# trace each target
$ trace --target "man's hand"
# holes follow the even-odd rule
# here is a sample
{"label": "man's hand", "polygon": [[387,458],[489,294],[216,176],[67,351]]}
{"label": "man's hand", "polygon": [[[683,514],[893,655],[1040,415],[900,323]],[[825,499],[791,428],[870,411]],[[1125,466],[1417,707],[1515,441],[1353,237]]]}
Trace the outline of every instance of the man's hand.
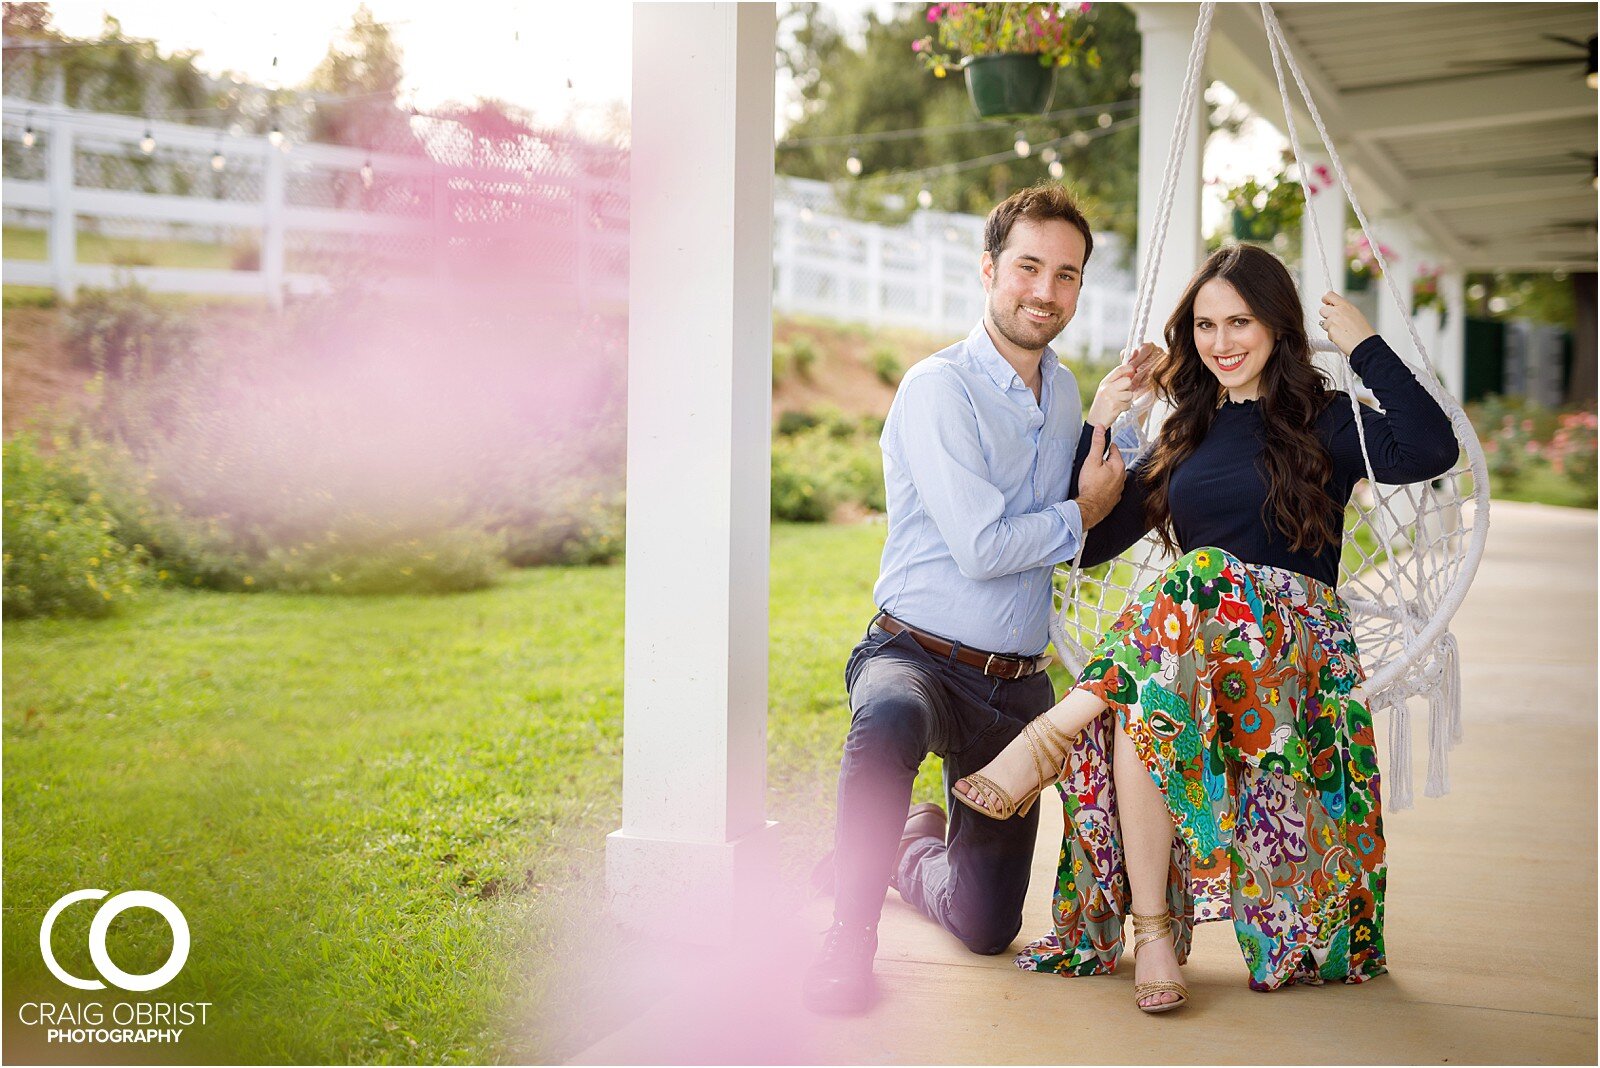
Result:
{"label": "man's hand", "polygon": [[1106,517],[1121,498],[1125,476],[1125,466],[1119,450],[1113,443],[1107,452],[1107,428],[1095,424],[1089,453],[1079,474],[1079,494],[1077,498],[1084,529],[1088,530]]}
{"label": "man's hand", "polygon": [[1152,343],[1142,345],[1110,371],[1102,381],[1084,421],[1096,426],[1109,427],[1121,414],[1129,409],[1138,395],[1148,389],[1150,367],[1153,357],[1161,351]]}

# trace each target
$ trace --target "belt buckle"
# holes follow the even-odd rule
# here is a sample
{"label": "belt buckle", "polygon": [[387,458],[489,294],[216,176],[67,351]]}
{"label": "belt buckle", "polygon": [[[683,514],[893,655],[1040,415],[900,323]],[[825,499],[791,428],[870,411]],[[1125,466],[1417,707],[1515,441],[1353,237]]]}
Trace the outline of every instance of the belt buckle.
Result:
{"label": "belt buckle", "polygon": [[[984,674],[1002,678],[1008,678],[1007,676],[1002,675],[998,675],[991,671],[994,661],[999,658],[999,654],[989,653],[983,669]],[[1021,677],[1021,664],[1019,660],[1017,667],[1017,673],[1009,677],[1008,682]]]}

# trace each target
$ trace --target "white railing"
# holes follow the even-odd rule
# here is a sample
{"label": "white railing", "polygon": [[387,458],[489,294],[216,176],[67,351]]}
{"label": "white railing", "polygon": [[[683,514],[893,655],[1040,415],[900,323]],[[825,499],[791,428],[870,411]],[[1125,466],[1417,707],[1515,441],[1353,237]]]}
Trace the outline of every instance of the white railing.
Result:
{"label": "white railing", "polygon": [[[6,284],[46,286],[70,300],[81,286],[108,287],[127,277],[154,291],[265,297],[277,305],[285,295],[326,289],[329,277],[318,265],[356,245],[388,288],[425,287],[445,266],[450,239],[477,223],[520,227],[518,238],[532,241],[535,254],[519,264],[518,282],[583,306],[627,301],[628,191],[626,178],[599,178],[538,146],[499,146],[490,163],[459,167],[443,160],[302,143],[282,152],[262,136],[78,110],[6,96],[0,104],[6,167],[0,189],[8,224],[47,230],[46,259],[6,258],[0,268]],[[860,222],[835,209],[827,184],[787,178],[779,181],[774,216],[774,309],[876,326],[908,326],[945,334],[964,334],[983,313],[983,293],[978,274],[983,218],[965,214],[917,210],[902,227]],[[1104,360],[1116,354],[1131,320],[1134,285],[1115,235],[1101,235],[1075,320],[1056,347],[1063,354]],[[78,234],[184,240],[234,250],[233,268],[81,262]],[[149,153],[140,146],[147,133],[156,143]]]}
{"label": "white railing", "polygon": [[[302,143],[285,153],[263,136],[90,112],[7,97],[0,103],[6,166],[0,192],[9,222],[25,215],[47,230],[46,260],[7,258],[0,267],[5,283],[48,286],[69,300],[80,286],[106,286],[126,277],[154,291],[263,296],[276,305],[286,294],[326,288],[327,276],[315,268],[352,250],[391,287],[422,285],[445,265],[451,242],[506,221],[538,246],[535,272],[549,276],[520,280],[569,290],[579,306],[627,300],[627,184],[537,156],[516,167],[451,166],[437,160]],[[79,262],[79,230],[111,236],[176,239],[235,248],[235,269]]]}
{"label": "white railing", "polygon": [[[892,226],[856,221],[833,209],[827,183],[785,178],[779,183],[774,215],[774,308],[780,312],[813,315],[868,325],[913,327],[936,333],[963,334],[983,315],[984,293],[978,276],[985,220],[978,215],[916,210],[905,225]],[[1119,263],[1123,251],[1114,235],[1099,235],[1088,282],[1082,290],[1076,317],[1055,347],[1059,353],[1099,360],[1112,358],[1125,341],[1133,310],[1133,278]]]}

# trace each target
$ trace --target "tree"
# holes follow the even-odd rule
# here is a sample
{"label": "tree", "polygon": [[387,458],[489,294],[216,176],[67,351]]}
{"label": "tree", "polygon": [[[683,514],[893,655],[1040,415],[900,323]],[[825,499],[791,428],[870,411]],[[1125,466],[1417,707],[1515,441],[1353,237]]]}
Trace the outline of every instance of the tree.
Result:
{"label": "tree", "polygon": [[385,24],[378,22],[364,3],[358,7],[345,37],[332,43],[327,54],[308,79],[306,87],[319,95],[312,118],[312,138],[318,141],[377,150],[412,153],[420,151],[411,132],[408,114],[397,105],[397,95],[403,78],[402,53]]}
{"label": "tree", "polygon": [[[1096,228],[1114,230],[1131,238],[1136,224],[1138,137],[1131,106],[1101,107],[1136,98],[1141,44],[1131,12],[1120,4],[1098,4],[1092,9],[1093,41],[1104,60],[1098,69],[1079,63],[1060,69],[1053,110],[1085,109],[1083,114],[1031,120],[1019,125],[1033,149],[1027,159],[1015,155],[1018,125],[977,122],[958,72],[941,80],[919,68],[910,46],[929,31],[925,5],[898,5],[887,21],[870,11],[859,43],[850,42],[823,7],[796,3],[784,16],[779,62],[794,80],[799,114],[778,147],[779,173],[832,181],[842,206],[859,217],[898,222],[914,208],[919,190],[927,187],[939,207],[982,214],[1005,195],[1049,177],[1040,149],[1053,142],[1063,164],[1063,181],[1078,193]],[[990,164],[921,176],[893,177],[897,174],[961,163],[992,155],[1003,157]],[[862,162],[861,177],[852,181],[844,164],[853,151]],[[924,133],[869,141],[865,135],[922,128]]]}

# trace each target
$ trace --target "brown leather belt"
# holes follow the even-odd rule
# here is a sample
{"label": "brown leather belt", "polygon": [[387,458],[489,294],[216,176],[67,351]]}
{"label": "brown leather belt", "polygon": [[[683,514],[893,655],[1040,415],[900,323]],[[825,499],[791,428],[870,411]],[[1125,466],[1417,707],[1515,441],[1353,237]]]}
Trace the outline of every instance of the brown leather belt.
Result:
{"label": "brown leather belt", "polygon": [[965,646],[959,646],[944,639],[912,627],[881,611],[871,624],[892,635],[904,632],[931,654],[948,659],[954,649],[956,661],[978,668],[986,675],[1011,680],[1026,678],[1046,669],[1053,660],[1052,654],[1046,653],[1037,657],[1019,657],[987,652]]}

